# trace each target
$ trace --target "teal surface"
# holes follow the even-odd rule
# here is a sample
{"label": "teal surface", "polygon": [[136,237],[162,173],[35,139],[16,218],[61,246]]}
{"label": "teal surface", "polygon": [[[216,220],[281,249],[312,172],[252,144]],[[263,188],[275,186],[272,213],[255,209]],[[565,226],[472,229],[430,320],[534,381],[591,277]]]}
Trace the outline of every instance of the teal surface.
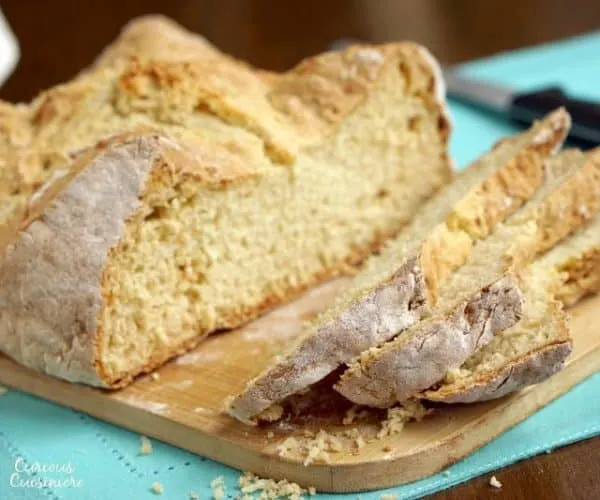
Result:
{"label": "teal surface", "polygon": [[[229,499],[240,494],[236,489],[238,472],[208,460],[161,443],[154,443],[154,452],[148,456],[139,456],[139,436],[89,417],[12,390],[0,399],[0,500],[41,499],[51,500],[132,499],[158,498],[151,491],[152,482],[159,481],[164,487],[163,499],[188,499],[190,491],[195,490],[202,500],[211,498],[210,481],[220,475],[224,475]],[[396,493],[400,499],[416,498],[448,487],[530,456],[576,441],[600,434],[600,374],[596,374],[559,399],[448,470],[427,479],[393,489],[360,495],[363,500],[379,499],[382,493]],[[559,43],[507,54],[465,65],[464,69],[467,74],[510,84],[523,89],[551,83],[561,84],[571,92],[600,100],[600,33]],[[459,165],[463,165],[485,150],[497,139],[515,129],[496,118],[478,113],[458,104],[451,104],[455,131],[452,142],[452,152]],[[354,495],[317,495],[319,499],[357,499]],[[38,487],[41,479],[54,481],[50,487]],[[35,471],[36,464],[46,467],[46,471]]]}

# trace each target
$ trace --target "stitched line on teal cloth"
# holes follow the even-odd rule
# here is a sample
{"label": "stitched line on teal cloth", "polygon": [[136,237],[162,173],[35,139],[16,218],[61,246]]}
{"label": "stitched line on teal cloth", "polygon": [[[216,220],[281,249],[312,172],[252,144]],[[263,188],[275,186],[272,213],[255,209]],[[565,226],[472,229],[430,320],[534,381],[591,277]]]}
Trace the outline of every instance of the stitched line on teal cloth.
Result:
{"label": "stitched line on teal cloth", "polygon": [[[117,461],[131,473],[136,475],[139,478],[143,478],[148,476],[148,474],[139,471],[135,464],[125,455],[118,449],[113,446],[109,438],[101,432],[97,431],[93,434],[111,453],[112,455],[116,457]],[[160,470],[156,469],[151,472],[154,475],[164,474],[165,470],[169,472],[189,467],[193,464],[188,460],[179,465],[170,465],[164,470]],[[76,414],[81,422],[89,427],[93,426],[94,419],[86,415],[74,410],[70,410]],[[200,456],[200,461],[207,461],[205,457]]]}
{"label": "stitched line on teal cloth", "polygon": [[489,470],[494,466],[501,464],[504,467],[512,464],[522,459],[539,454],[542,451],[548,450],[555,446],[563,446],[579,440],[584,437],[592,437],[592,434],[600,433],[600,425],[595,425],[560,439],[542,444],[528,450],[506,457],[485,463],[471,470],[468,475],[461,476],[459,481],[452,483],[450,477],[444,477],[437,480],[426,485],[415,488],[406,492],[407,495],[416,495],[428,490],[432,491],[443,485],[449,487],[468,480],[473,477],[481,475]]}
{"label": "stitched line on teal cloth", "polygon": [[[109,439],[100,432],[95,432],[94,434],[97,439],[106,447],[122,466],[126,468],[130,473],[135,474],[139,478],[145,477],[145,474],[139,472],[136,466],[122,453],[117,449],[113,447],[109,444]],[[80,420],[84,425],[91,426],[90,418],[87,416],[78,412],[74,411],[78,416]]]}
{"label": "stitched line on teal cloth", "polygon": [[[10,454],[13,459],[21,458],[24,461],[26,466],[31,467],[31,462],[17,446],[10,440],[6,434],[0,431],[0,438],[6,443],[6,448]],[[42,488],[44,494],[52,500],[61,500],[52,489],[46,486]],[[37,475],[36,471],[32,473],[27,473],[27,478],[35,478]]]}

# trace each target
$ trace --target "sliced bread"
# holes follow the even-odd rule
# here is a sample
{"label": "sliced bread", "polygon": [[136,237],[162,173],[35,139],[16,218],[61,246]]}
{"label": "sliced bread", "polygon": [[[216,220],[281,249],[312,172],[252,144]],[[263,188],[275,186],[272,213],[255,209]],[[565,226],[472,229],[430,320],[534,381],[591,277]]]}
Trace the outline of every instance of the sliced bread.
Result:
{"label": "sliced bread", "polygon": [[322,379],[341,365],[350,361],[366,349],[384,342],[417,321],[435,301],[438,287],[454,269],[459,268],[468,257],[476,240],[485,237],[495,225],[513,213],[535,193],[545,177],[545,160],[560,144],[569,125],[569,116],[562,110],[558,110],[527,132],[501,142],[474,164],[424,206],[405,230],[385,248],[381,255],[368,261],[363,272],[355,277],[348,291],[312,323],[280,360],[249,383],[244,392],[227,401],[227,410],[237,418],[247,421],[276,403]]}
{"label": "sliced bread", "polygon": [[600,209],[600,167],[578,150],[567,150],[548,161],[548,181],[523,208],[498,227],[488,239],[478,242],[466,264],[446,280],[440,287],[438,300],[431,317],[416,324],[391,341],[378,348],[373,348],[351,363],[334,388],[347,398],[358,404],[387,407],[407,399],[442,379],[449,370],[457,368],[476,351],[491,341],[496,333],[514,325],[518,321],[522,304],[516,273],[529,261],[579,227]]}
{"label": "sliced bread", "polygon": [[563,310],[563,303],[570,305],[585,295],[600,290],[600,215],[596,215],[590,223],[573,235],[553,248],[527,268],[523,275],[522,282],[526,300],[520,322],[495,336],[492,341],[465,361],[461,366],[448,372],[442,382],[423,394],[424,398],[434,401],[450,403],[462,403],[494,399],[515,391],[525,386],[541,382],[561,369],[572,348],[567,316]]}
{"label": "sliced bread", "polygon": [[[109,56],[71,82],[45,92],[23,111],[32,129],[30,138],[16,149],[17,163],[5,167],[21,172],[16,188],[5,195],[31,197],[12,221],[0,266],[0,349],[25,365],[69,380],[116,388],[180,353],[215,330],[237,326],[317,282],[348,271],[407,223],[421,204],[453,176],[446,153],[449,128],[443,101],[443,86],[437,64],[423,48],[411,43],[355,47],[310,58],[286,74],[269,76],[215,52],[210,58],[184,59],[195,49],[189,34],[174,35],[173,26],[147,19],[143,26],[133,24],[116,45],[123,54],[135,55],[143,45],[151,53],[162,46],[149,40],[164,38],[173,50],[157,52],[161,59]],[[560,114],[555,122],[539,129],[537,148],[545,152],[556,147],[564,135],[567,119]]]}

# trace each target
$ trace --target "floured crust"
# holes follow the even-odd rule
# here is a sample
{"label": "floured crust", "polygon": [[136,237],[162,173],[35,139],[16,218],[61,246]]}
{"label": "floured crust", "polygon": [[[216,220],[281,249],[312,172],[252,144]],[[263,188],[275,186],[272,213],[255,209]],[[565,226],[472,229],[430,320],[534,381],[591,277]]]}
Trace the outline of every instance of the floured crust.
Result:
{"label": "floured crust", "polygon": [[[416,250],[399,257],[395,269],[389,269],[388,277],[357,295],[339,311],[321,316],[302,336],[298,344],[272,366],[247,384],[246,391],[226,401],[226,411],[242,421],[249,422],[271,405],[317,382],[343,364],[349,362],[365,350],[384,342],[416,322],[435,301],[436,292],[440,282],[467,259],[476,238],[492,228],[494,223],[502,220],[516,210],[533,194],[544,178],[544,157],[556,149],[565,137],[570,124],[570,116],[563,110],[558,110],[544,121],[531,145],[484,180],[485,186],[479,189],[493,193],[487,198],[481,197],[478,189],[468,194],[467,199],[473,198],[484,205],[489,202],[490,212],[484,217],[471,218],[461,204],[452,211],[455,221],[470,221],[466,224],[455,224],[453,228],[441,223]],[[512,195],[511,204],[503,203],[508,193]],[[475,230],[478,221],[487,228]]]}
{"label": "floured crust", "polygon": [[427,391],[423,394],[423,398],[431,401],[447,403],[468,403],[491,400],[499,398],[528,386],[542,382],[562,369],[566,360],[572,351],[572,339],[565,340],[541,347],[527,354],[496,371],[482,374],[476,380],[472,380],[468,385],[450,390]]}
{"label": "floured crust", "polygon": [[160,136],[148,136],[117,138],[83,155],[72,171],[49,186],[44,193],[31,204],[25,221],[17,220],[17,227],[6,228],[2,237],[3,258],[0,264],[0,301],[3,305],[0,315],[0,345],[5,353],[26,366],[65,379],[100,386],[107,385],[97,371],[97,352],[100,333],[98,316],[104,304],[104,292],[102,288],[102,275],[111,251],[118,243],[125,229],[125,223],[135,212],[149,182],[161,182],[185,173],[185,169],[174,169],[160,153],[178,147],[168,139]]}
{"label": "floured crust", "polygon": [[441,379],[449,369],[458,367],[476,350],[490,341],[494,334],[514,325],[520,318],[523,296],[514,277],[507,276],[484,288],[471,299],[461,304],[445,317],[423,320],[416,328],[401,335],[397,340],[366,352],[346,370],[334,388],[348,399],[358,404],[379,407],[388,407],[398,402],[404,401]]}
{"label": "floured crust", "polygon": [[235,399],[230,398],[227,411],[238,419],[251,423],[251,417],[264,411],[275,402],[282,399],[282,394],[289,395],[297,392],[322,379],[347,360],[352,359],[371,346],[382,342],[387,336],[389,329],[403,329],[417,320],[420,316],[424,301],[425,286],[423,278],[414,261],[408,260],[394,275],[388,282],[379,287],[361,302],[349,308],[334,320],[316,328],[313,334],[301,340],[295,348],[293,356],[283,359],[249,384],[242,396]]}

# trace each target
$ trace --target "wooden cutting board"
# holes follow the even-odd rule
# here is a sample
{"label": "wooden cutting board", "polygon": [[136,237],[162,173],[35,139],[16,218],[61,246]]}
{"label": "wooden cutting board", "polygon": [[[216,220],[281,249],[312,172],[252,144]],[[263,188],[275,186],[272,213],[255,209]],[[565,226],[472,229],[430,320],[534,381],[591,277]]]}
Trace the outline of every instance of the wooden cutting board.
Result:
{"label": "wooden cutting board", "polygon": [[575,348],[566,368],[550,380],[503,399],[486,403],[437,408],[422,421],[408,423],[402,432],[368,442],[360,449],[354,439],[340,438],[343,450],[329,453],[329,463],[312,463],[305,467],[303,454],[284,453],[286,458],[280,456],[282,442],[293,435],[300,442],[313,441],[304,435],[307,428],[315,432],[322,428],[339,435],[354,428],[367,435],[375,435],[381,426],[373,414],[365,421],[343,426],[340,415],[313,418],[306,422],[284,422],[268,428],[249,428],[222,414],[220,409],[226,396],[242,389],[248,379],[255,375],[297,334],[303,323],[326,305],[347,283],[341,278],[314,289],[295,302],[279,309],[239,330],[213,336],[192,352],[172,362],[160,370],[160,380],[144,377],[120,392],[108,392],[70,384],[31,372],[0,356],[0,383],[19,389],[211,458],[231,466],[267,477],[284,478],[328,492],[348,492],[393,486],[425,477],[445,468],[513,426],[584,379],[600,369],[600,297],[589,299],[574,308],[572,326],[575,339]]}

